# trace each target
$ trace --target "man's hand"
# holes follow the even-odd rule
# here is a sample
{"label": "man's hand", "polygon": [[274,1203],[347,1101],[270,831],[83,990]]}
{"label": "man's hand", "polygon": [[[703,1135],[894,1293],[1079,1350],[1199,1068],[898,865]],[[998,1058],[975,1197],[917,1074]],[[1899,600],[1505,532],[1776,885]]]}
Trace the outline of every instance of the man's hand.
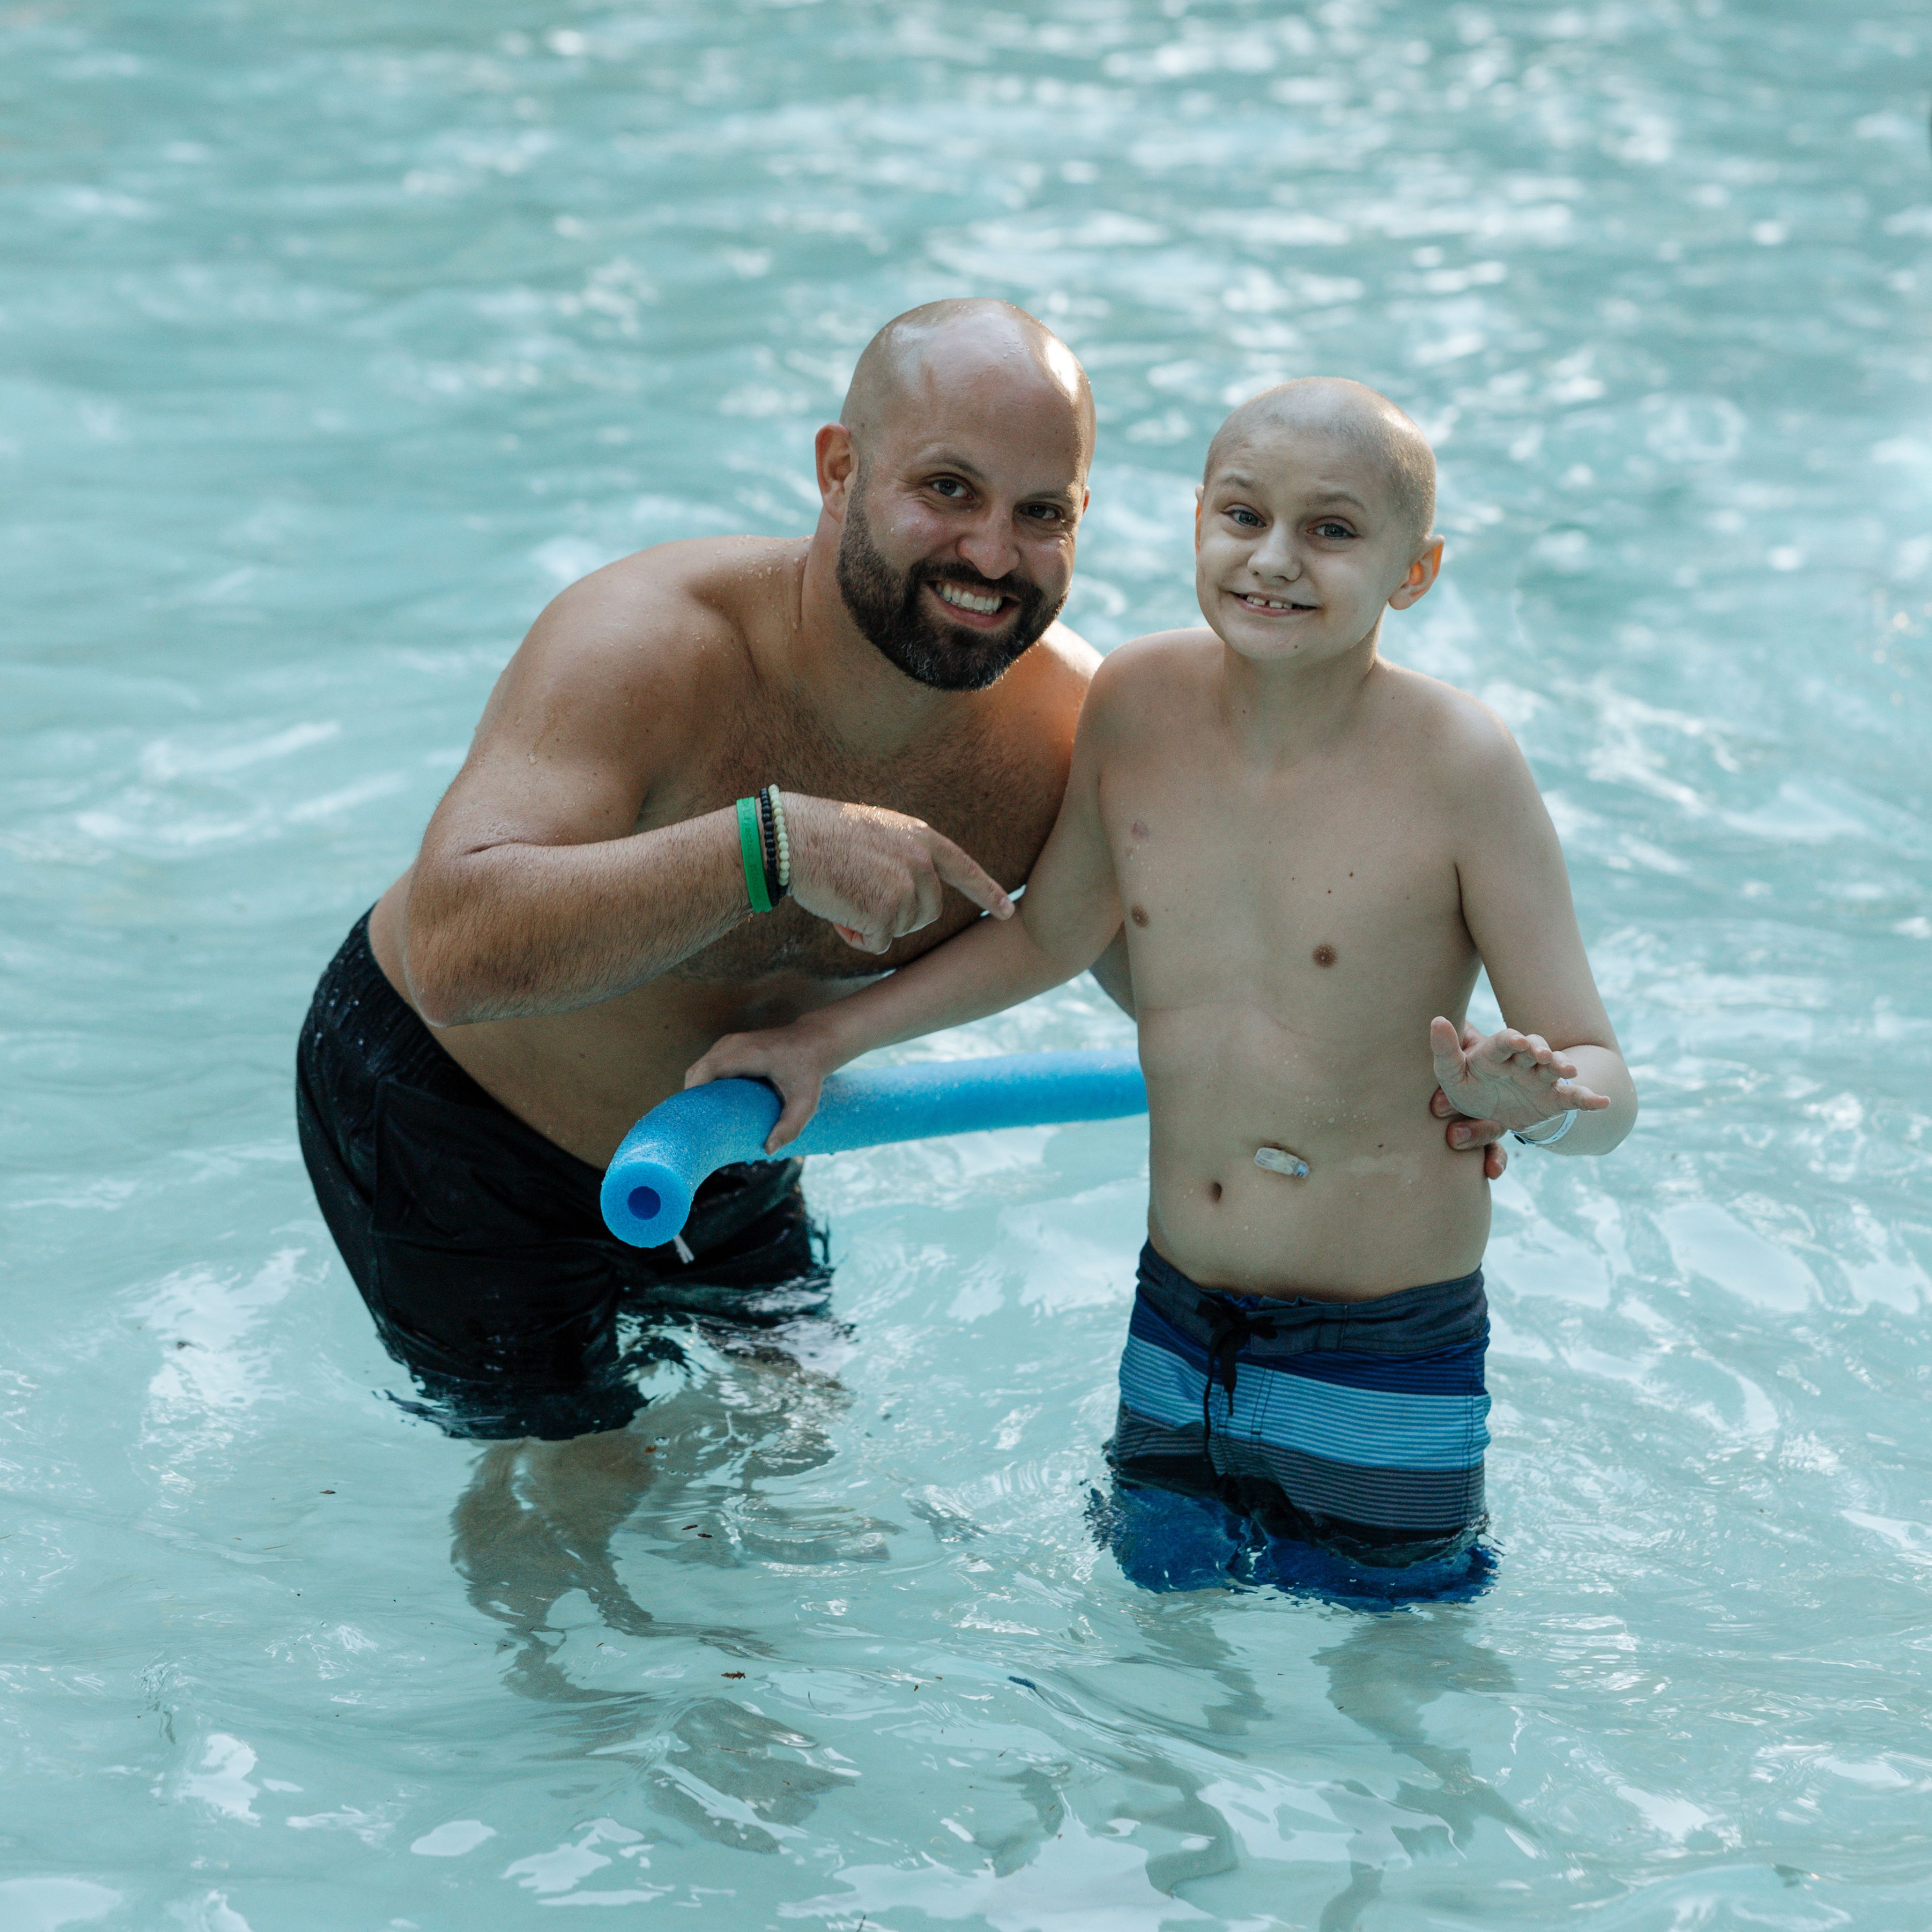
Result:
{"label": "man's hand", "polygon": [[783,1028],[724,1036],[687,1070],[684,1083],[687,1089],[730,1077],[763,1079],[777,1088],[783,1102],[782,1112],[765,1144],[766,1152],[775,1154],[796,1138],[817,1111],[824,1078],[837,1063],[814,1036],[808,1021]]}
{"label": "man's hand", "polygon": [[[1451,1111],[1502,1131],[1522,1130],[1564,1112],[1604,1110],[1611,1102],[1576,1081],[1577,1066],[1538,1035],[1526,1035],[1508,1027],[1489,1036],[1467,1025],[1460,1036],[1450,1021],[1439,1016],[1431,1022],[1430,1040],[1439,1089]],[[1451,1144],[1457,1144],[1454,1126],[1449,1130]]]}
{"label": "man's hand", "polygon": [[1450,1122],[1444,1136],[1450,1148],[1459,1152],[1480,1151],[1483,1156],[1485,1178],[1492,1182],[1500,1179],[1508,1167],[1508,1155],[1500,1143],[1507,1130],[1496,1122],[1472,1120],[1458,1114],[1439,1086],[1431,1095],[1430,1111],[1436,1118]]}
{"label": "man's hand", "polygon": [[956,844],[919,819],[879,808],[786,793],[783,805],[790,850],[790,892],[802,908],[828,922],[855,950],[875,955],[886,952],[896,939],[933,923],[940,916],[944,886],[951,885],[974,904],[998,919],[1010,918],[1016,908],[1006,892]]}

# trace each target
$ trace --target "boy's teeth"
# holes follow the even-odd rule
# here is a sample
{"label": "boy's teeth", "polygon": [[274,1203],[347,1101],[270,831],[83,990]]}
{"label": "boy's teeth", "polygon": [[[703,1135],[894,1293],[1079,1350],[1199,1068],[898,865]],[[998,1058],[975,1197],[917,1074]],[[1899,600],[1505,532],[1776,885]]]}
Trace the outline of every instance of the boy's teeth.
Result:
{"label": "boy's teeth", "polygon": [[941,598],[954,606],[981,614],[994,614],[1000,608],[1003,600],[1000,595],[982,596],[975,594],[956,584],[942,583],[935,586]]}

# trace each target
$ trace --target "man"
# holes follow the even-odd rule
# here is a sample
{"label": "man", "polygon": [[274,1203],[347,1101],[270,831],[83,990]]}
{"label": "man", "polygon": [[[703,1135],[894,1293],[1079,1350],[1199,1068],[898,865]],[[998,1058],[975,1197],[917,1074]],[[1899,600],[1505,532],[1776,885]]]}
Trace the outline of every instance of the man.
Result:
{"label": "man", "polygon": [[[1006,915],[1057,814],[1078,711],[1097,655],[1055,620],[1069,590],[1094,438],[1092,395],[1077,360],[1041,323],[1003,302],[930,304],[890,322],[862,355],[840,418],[814,442],[823,512],[808,540],[736,538],[667,544],[613,564],[568,590],[542,614],[494,690],[464,767],[433,817],[417,861],[356,927],[320,984],[298,1052],[298,1120],[305,1159],[330,1228],[391,1351],[412,1370],[446,1428],[474,1436],[566,1436],[621,1425],[640,1402],[618,1370],[616,1312],[724,1290],[740,1313],[784,1306],[783,1289],[819,1272],[794,1162],[728,1169],[707,1184],[674,1248],[637,1252],[608,1236],[597,1208],[601,1170],[627,1128],[721,1035],[784,1022],[919,956],[987,911]],[[766,915],[752,913],[735,801],[778,785],[790,848],[790,896]],[[1118,948],[1100,976],[1126,1001]]]}

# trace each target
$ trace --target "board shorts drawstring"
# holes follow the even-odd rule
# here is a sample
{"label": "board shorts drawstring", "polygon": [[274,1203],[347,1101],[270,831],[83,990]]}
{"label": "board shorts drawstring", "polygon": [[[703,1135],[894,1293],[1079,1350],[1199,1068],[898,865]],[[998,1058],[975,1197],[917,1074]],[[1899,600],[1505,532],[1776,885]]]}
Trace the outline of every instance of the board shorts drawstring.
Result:
{"label": "board shorts drawstring", "polygon": [[1277,1332],[1275,1323],[1267,1317],[1257,1317],[1223,1298],[1202,1298],[1196,1307],[1198,1316],[1210,1324],[1209,1372],[1202,1390],[1202,1420],[1204,1451],[1211,1441],[1211,1392],[1217,1380],[1226,1391],[1232,1420],[1240,1354],[1252,1340],[1274,1340]]}

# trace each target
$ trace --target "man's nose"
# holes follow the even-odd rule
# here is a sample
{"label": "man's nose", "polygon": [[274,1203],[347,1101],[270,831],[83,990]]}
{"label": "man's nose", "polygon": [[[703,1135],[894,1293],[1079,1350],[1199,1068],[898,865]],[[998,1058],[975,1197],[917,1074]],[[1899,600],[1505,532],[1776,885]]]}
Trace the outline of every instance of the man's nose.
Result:
{"label": "man's nose", "polygon": [[995,512],[990,506],[987,512],[975,520],[959,538],[957,548],[959,556],[989,580],[1003,578],[1017,568],[1021,556],[1012,532],[1011,512],[1003,509]]}

